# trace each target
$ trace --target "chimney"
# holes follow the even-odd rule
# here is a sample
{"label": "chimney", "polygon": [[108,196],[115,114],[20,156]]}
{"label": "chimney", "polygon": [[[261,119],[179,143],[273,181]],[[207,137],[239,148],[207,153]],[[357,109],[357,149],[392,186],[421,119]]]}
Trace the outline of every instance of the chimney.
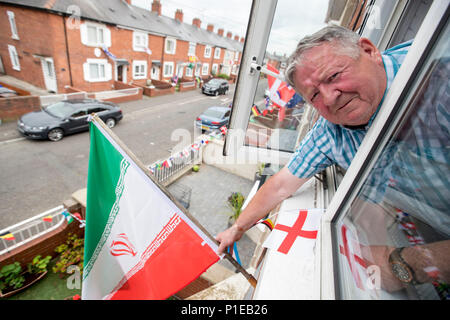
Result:
{"label": "chimney", "polygon": [[183,11],[181,9],[177,9],[175,13],[175,20],[177,20],[182,23],[183,21]]}
{"label": "chimney", "polygon": [[158,15],[159,17],[161,14],[161,5],[160,0],[153,0],[152,4],[152,8],[151,10],[152,12],[156,12]]}
{"label": "chimney", "polygon": [[240,37],[237,35],[235,35],[234,38],[235,41],[239,41]]}
{"label": "chimney", "polygon": [[192,26],[193,25],[197,27],[200,28],[201,24],[201,20],[198,18],[194,18],[192,22]]}
{"label": "chimney", "polygon": [[213,32],[214,28],[214,25],[212,24],[208,24],[207,27],[207,31]]}
{"label": "chimney", "polygon": [[218,29],[217,33],[219,36],[223,36],[224,32],[224,29]]}
{"label": "chimney", "polygon": [[125,1],[128,5],[132,5],[132,2],[131,4],[132,0],[125,0]]}
{"label": "chimney", "polygon": [[245,39],[243,36],[240,40],[241,43],[244,43]]}
{"label": "chimney", "polygon": [[231,39],[232,37],[232,32],[227,32],[227,37]]}

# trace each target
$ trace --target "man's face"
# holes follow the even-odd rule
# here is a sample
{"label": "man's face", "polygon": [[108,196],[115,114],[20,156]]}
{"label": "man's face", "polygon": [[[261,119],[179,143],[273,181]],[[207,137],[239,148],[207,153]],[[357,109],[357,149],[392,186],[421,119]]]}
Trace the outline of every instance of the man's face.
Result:
{"label": "man's face", "polygon": [[342,53],[336,45],[326,43],[308,50],[304,54],[301,65],[297,67],[295,77],[296,87],[303,97],[315,107],[324,118],[335,124],[355,126],[367,124],[382,99],[386,86],[386,77],[380,52],[368,39],[361,39],[359,43],[360,49],[360,56],[356,59]]}

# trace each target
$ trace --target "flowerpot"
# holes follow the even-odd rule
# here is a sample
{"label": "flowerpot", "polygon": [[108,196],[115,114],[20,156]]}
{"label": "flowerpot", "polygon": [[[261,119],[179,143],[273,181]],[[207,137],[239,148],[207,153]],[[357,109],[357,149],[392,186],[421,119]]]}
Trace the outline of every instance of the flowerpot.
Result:
{"label": "flowerpot", "polygon": [[12,289],[8,290],[8,288],[4,289],[5,290],[0,290],[0,298],[6,298],[24,290],[40,280],[47,274],[47,271],[44,271],[44,272],[36,274],[31,274],[27,272],[24,273],[25,281],[23,286],[17,289]]}

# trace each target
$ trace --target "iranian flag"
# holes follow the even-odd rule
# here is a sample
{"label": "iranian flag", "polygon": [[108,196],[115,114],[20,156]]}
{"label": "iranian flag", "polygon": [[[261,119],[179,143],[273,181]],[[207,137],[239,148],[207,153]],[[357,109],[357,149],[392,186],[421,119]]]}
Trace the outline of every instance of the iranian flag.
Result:
{"label": "iranian flag", "polygon": [[219,259],[216,243],[189,218],[187,212],[176,205],[171,196],[150,177],[143,166],[99,119],[95,115],[90,122],[90,152],[88,173],[84,264],[82,291],[82,299],[165,299],[174,294],[194,280]]}

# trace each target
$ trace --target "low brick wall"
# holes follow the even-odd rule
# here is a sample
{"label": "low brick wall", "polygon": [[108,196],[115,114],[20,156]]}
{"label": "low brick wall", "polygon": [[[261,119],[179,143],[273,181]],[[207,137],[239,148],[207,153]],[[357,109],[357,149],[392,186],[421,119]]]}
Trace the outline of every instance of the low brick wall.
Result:
{"label": "low brick wall", "polygon": [[182,92],[194,90],[197,88],[195,79],[191,81],[180,82],[179,87],[179,92]]}
{"label": "low brick wall", "polygon": [[153,80],[152,81],[152,85],[151,87],[147,86],[135,85],[143,89],[143,93],[144,95],[152,97],[165,95],[169,94],[173,94],[175,91],[175,87],[174,87],[169,83],[163,81]]}
{"label": "low brick wall", "polygon": [[0,98],[0,118],[3,122],[14,121],[18,120],[23,114],[33,111],[39,111],[41,106],[39,96],[16,96],[18,97]]}

